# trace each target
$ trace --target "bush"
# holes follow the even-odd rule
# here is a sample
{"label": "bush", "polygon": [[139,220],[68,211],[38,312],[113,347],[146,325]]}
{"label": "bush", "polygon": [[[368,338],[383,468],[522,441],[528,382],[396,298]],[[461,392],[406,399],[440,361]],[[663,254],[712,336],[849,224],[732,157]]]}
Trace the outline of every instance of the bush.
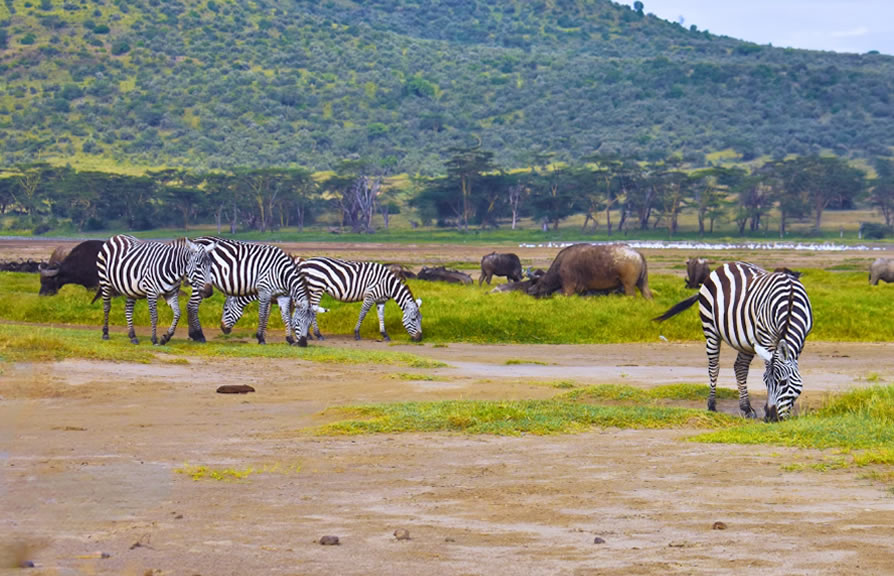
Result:
{"label": "bush", "polygon": [[870,222],[861,222],[860,227],[862,234],[862,238],[867,239],[882,239],[893,234],[894,234],[894,229],[893,229],[880,223]]}

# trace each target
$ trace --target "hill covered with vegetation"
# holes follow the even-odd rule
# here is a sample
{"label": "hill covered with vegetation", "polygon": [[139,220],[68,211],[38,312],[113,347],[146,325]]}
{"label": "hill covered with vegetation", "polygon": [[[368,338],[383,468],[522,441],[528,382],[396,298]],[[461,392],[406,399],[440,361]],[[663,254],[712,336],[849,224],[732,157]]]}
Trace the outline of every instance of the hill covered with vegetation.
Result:
{"label": "hill covered with vegetation", "polygon": [[463,0],[325,0],[4,0],[0,15],[0,166],[40,160],[78,165],[180,166],[193,169],[298,165],[313,170],[328,169],[351,157],[373,159],[402,173],[442,174],[451,148],[482,144],[502,167],[533,166],[545,154],[575,162],[599,152],[654,161],[676,155],[695,167],[723,151],[744,159],[830,152],[842,157],[890,156],[894,126],[894,57],[877,54],[837,54],[760,46],[664,21],[640,10],[602,0],[503,1]]}

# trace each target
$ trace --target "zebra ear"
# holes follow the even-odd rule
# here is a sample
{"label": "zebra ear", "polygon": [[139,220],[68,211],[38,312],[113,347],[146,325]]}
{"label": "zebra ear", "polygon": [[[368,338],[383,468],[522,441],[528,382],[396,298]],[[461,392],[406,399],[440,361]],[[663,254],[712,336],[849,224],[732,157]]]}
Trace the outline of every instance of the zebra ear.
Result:
{"label": "zebra ear", "polygon": [[216,242],[209,245],[203,245],[205,252],[209,254],[215,250],[217,246],[217,242]]}
{"label": "zebra ear", "polygon": [[422,301],[422,299],[417,299],[415,300],[417,307],[421,307]]}
{"label": "zebra ear", "polygon": [[772,355],[767,348],[763,347],[759,343],[755,343],[754,348],[756,353],[766,362],[770,362],[772,359]]}

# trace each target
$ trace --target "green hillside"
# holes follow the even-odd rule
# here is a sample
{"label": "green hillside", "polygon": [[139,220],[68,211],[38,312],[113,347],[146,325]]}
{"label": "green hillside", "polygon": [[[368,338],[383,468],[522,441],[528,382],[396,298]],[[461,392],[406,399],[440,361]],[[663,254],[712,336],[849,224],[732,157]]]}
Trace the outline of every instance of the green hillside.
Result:
{"label": "green hillside", "polygon": [[894,57],[875,54],[849,55],[758,46],[668,22],[623,6],[603,0],[508,1],[448,0],[299,1],[271,0],[3,0],[0,21],[0,166],[32,161],[207,168],[298,165],[320,171],[354,156],[379,159],[400,172],[441,173],[449,147],[482,143],[502,166],[528,166],[536,154],[554,153],[559,160],[576,161],[598,151],[655,161],[676,153],[692,165],[702,165],[709,154],[732,149],[741,159],[828,151],[843,157],[890,156],[894,136]]}

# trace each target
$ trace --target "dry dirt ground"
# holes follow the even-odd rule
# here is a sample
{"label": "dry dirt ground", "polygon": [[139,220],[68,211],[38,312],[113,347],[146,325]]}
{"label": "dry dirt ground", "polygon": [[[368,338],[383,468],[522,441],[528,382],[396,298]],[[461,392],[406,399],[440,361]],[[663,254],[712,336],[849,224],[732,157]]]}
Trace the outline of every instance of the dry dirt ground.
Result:
{"label": "dry dirt ground", "polygon": [[[809,465],[836,457],[835,453],[762,446],[705,445],[686,441],[695,430],[655,431],[604,429],[574,435],[501,437],[439,433],[332,437],[309,435],[306,430],[334,418],[325,408],[347,404],[417,400],[546,398],[561,392],[550,383],[569,379],[577,384],[618,383],[647,387],[670,383],[706,381],[706,363],[701,343],[556,346],[400,345],[391,348],[445,361],[448,367],[419,369],[400,366],[319,364],[300,360],[225,359],[144,365],[78,361],[0,366],[0,573],[182,575],[314,574],[464,575],[727,574],[894,574],[894,495],[856,469],[816,470]],[[894,345],[809,342],[801,361],[806,389],[798,405],[817,404],[832,391],[894,380]],[[336,336],[309,345],[382,349],[387,344]],[[210,470],[255,470],[241,480],[193,479],[202,466]],[[247,395],[216,395],[217,385],[250,383],[258,391]],[[721,384],[733,388],[732,354],[723,352]],[[763,405],[758,368],[752,375],[753,404]],[[340,537],[338,547],[318,544],[326,534]],[[26,571],[8,566],[28,560],[37,566]],[[395,530],[408,530],[410,539],[395,539]],[[409,380],[407,373],[418,373],[432,379]],[[735,402],[726,401],[720,409],[735,411]]]}

